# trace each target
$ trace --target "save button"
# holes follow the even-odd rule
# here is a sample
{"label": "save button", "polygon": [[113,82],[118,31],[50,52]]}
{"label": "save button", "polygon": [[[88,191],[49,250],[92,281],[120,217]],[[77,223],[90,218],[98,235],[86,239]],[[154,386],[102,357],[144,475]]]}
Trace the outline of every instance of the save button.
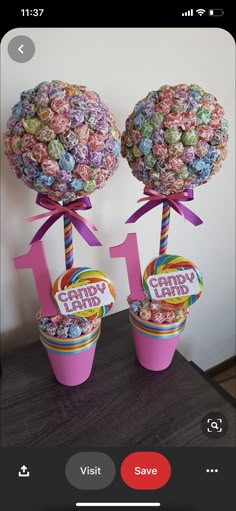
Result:
{"label": "save button", "polygon": [[136,452],[127,456],[122,463],[121,468],[121,476],[125,484],[131,488],[137,490],[155,490],[160,488],[168,482],[171,474],[171,467],[169,462],[166,457],[159,453],[153,452]]}

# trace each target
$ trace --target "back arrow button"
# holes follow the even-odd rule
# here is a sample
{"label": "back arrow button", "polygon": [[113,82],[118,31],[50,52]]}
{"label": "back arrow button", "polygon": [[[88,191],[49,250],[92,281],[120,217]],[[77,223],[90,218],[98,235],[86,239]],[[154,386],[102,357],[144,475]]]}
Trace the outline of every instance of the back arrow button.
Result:
{"label": "back arrow button", "polygon": [[33,40],[27,36],[23,35],[22,35],[14,37],[9,43],[8,46],[8,53],[11,59],[18,63],[23,63],[27,62],[32,59],[35,53],[35,46]]}

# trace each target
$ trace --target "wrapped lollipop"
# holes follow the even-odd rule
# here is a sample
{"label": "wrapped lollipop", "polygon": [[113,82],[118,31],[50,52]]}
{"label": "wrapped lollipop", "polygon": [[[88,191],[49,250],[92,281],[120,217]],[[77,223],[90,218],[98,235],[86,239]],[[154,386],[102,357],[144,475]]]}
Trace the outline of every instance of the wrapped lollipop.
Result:
{"label": "wrapped lollipop", "polygon": [[130,309],[130,311],[139,316],[144,320],[149,321],[160,324],[165,323],[173,323],[180,320],[184,318],[188,315],[189,311],[189,307],[184,307],[181,309],[169,309],[169,303],[166,309],[157,299],[153,299],[148,297],[144,300],[132,300],[130,294],[127,299]]}
{"label": "wrapped lollipop", "polygon": [[[227,153],[228,124],[224,116],[224,111],[212,94],[206,92],[199,86],[195,84],[188,85],[181,84],[174,86],[165,85],[157,91],[150,92],[146,97],[138,102],[126,122],[126,129],[122,136],[122,156],[126,158],[134,176],[145,184],[145,191],[154,202],[144,209],[139,216],[158,203],[163,203],[163,213],[161,233],[160,254],[165,254],[167,249],[170,212],[170,206],[183,215],[198,226],[199,219],[185,207],[180,204],[181,200],[192,200],[193,194],[192,189],[209,181],[213,175],[218,172]],[[134,215],[127,221],[135,221]]]}
{"label": "wrapped lollipop", "polygon": [[[72,202],[78,200],[73,209],[79,208],[86,209],[91,205],[88,198],[86,203],[83,198],[103,187],[108,179],[118,167],[118,160],[120,149],[120,134],[112,114],[97,93],[88,90],[83,86],[70,84],[57,80],[49,82],[43,82],[32,89],[22,92],[20,100],[12,109],[12,114],[7,123],[8,130],[4,135],[5,150],[12,170],[16,176],[30,188],[40,193],[39,202],[42,206],[52,210],[59,201],[63,201],[64,208]],[[66,267],[70,268],[73,264],[72,227],[71,219],[64,209]]]}
{"label": "wrapped lollipop", "polygon": [[40,311],[36,316],[36,320],[38,321],[38,327],[41,332],[45,332],[49,335],[56,338],[60,338],[67,339],[70,344],[74,344],[74,340],[80,337],[81,335],[89,333],[96,327],[100,324],[100,320],[98,318],[91,320],[84,317],[77,318],[59,314],[55,316],[43,316]]}

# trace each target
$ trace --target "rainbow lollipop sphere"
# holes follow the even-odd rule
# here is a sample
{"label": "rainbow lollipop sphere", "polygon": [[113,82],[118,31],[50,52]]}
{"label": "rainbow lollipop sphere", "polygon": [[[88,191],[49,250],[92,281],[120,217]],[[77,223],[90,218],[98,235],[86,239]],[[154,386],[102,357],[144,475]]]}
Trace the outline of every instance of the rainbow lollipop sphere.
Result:
{"label": "rainbow lollipop sphere", "polygon": [[42,82],[33,89],[21,93],[20,100],[12,109],[12,116],[8,119],[7,126],[8,130],[4,135],[5,151],[14,174],[25,183],[28,187],[45,194],[51,199],[57,201],[63,200],[72,201],[81,196],[89,195],[94,191],[103,187],[108,179],[118,167],[118,159],[120,151],[120,134],[112,115],[97,93],[87,90],[85,86],[73,85],[56,80],[50,82]]}
{"label": "rainbow lollipop sphere", "polygon": [[180,192],[188,188],[192,188],[207,182],[212,176],[218,172],[226,155],[226,148],[228,137],[228,124],[224,117],[224,111],[213,95],[206,92],[199,86],[195,84],[188,85],[182,84],[174,86],[165,85],[157,91],[150,92],[146,97],[138,102],[126,122],[126,129],[123,134],[121,150],[122,156],[126,158],[134,176],[148,187],[165,195]]}

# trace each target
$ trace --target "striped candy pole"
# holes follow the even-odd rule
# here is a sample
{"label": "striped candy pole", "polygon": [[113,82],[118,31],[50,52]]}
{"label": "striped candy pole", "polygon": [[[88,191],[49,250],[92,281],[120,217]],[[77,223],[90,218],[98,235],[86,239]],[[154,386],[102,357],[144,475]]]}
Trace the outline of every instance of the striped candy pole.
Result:
{"label": "striped candy pole", "polygon": [[[72,224],[69,217],[65,214],[64,217],[64,237],[65,257],[65,261],[66,269],[70,269],[73,265],[74,261],[73,250],[73,239]],[[67,205],[69,201],[65,201],[64,200],[63,205]]]}
{"label": "striped candy pole", "polygon": [[170,214],[170,206],[167,201],[164,201],[163,204],[162,216],[161,229],[160,242],[160,246],[159,255],[163,255],[166,254],[168,245],[168,234],[169,230]]}

